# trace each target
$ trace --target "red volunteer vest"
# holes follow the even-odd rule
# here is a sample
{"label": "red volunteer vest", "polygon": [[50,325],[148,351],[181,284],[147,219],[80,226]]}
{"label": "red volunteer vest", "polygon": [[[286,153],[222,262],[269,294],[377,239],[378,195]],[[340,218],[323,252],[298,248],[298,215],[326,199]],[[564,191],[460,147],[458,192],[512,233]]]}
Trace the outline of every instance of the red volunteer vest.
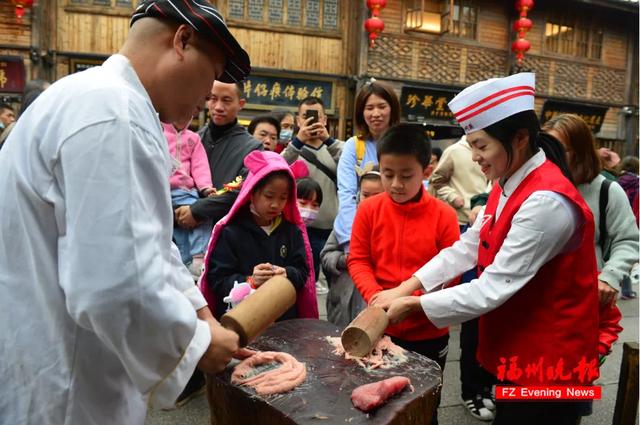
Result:
{"label": "red volunteer vest", "polygon": [[479,342],[477,356],[481,365],[499,379],[522,385],[588,385],[598,377],[598,306],[597,269],[594,247],[594,220],[589,208],[577,190],[562,174],[558,167],[549,161],[545,161],[541,166],[531,172],[516,189],[506,203],[497,222],[494,215],[502,192],[500,185],[494,185],[489,197],[485,212],[486,222],[481,229],[478,256],[478,270],[479,274],[492,263],[509,232],[514,215],[533,192],[543,190],[552,191],[563,195],[579,208],[584,219],[580,244],[574,251],[560,254],[547,262],[525,286],[501,306],[481,317],[479,324]]}

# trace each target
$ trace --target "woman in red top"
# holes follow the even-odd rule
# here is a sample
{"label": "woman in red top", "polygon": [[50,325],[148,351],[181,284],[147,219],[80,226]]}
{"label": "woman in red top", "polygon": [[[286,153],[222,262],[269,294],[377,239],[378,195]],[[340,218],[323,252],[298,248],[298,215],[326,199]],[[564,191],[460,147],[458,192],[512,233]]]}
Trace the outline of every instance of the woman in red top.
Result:
{"label": "woman in red top", "polygon": [[[467,135],[474,161],[478,162],[488,179],[496,180],[484,211],[474,225],[451,247],[444,250],[398,287],[378,294],[372,300],[372,304],[387,308],[391,321],[397,321],[412,313],[423,313],[436,327],[444,327],[480,316],[477,358],[483,367],[500,381],[521,386],[590,385],[598,375],[598,307],[597,274],[593,242],[594,222],[588,207],[571,181],[561,145],[554,139],[539,132],[539,123],[534,111],[534,74],[524,73],[478,83],[464,90],[450,102],[449,107]],[[558,401],[543,403],[519,402],[497,402],[494,424],[575,424],[582,411],[583,403]],[[480,277],[465,285],[434,291],[441,284],[477,264]],[[418,297],[409,295],[421,288],[430,293]]]}

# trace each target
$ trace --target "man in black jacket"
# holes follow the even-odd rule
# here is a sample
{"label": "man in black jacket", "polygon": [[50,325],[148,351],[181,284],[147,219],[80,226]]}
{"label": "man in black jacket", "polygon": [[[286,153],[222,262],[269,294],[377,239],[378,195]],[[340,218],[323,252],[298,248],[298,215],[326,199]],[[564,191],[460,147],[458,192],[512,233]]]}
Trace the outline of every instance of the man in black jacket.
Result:
{"label": "man in black jacket", "polygon": [[[244,93],[244,88],[242,84],[229,84],[215,81],[207,101],[207,105],[211,119],[210,123],[199,132],[200,137],[208,157],[212,178],[213,186],[218,190],[223,189],[224,185],[233,182],[239,175],[246,179],[247,171],[243,163],[244,157],[253,150],[263,150],[262,144],[251,136],[243,126],[237,123],[238,114],[245,104]],[[234,190],[218,195],[201,199],[190,206],[182,206],[175,210],[177,223],[180,227],[192,228],[203,221],[210,220],[215,223],[228,213],[240,190]]]}

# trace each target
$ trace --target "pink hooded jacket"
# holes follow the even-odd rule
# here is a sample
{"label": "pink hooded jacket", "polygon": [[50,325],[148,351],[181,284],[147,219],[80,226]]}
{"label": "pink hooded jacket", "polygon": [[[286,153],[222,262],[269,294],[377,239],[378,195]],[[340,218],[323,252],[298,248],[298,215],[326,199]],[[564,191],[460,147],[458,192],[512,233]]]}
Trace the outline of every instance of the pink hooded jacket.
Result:
{"label": "pink hooded jacket", "polygon": [[[205,268],[200,281],[200,288],[211,309],[215,307],[215,294],[208,288],[207,279],[209,258],[215,247],[217,240],[223,229],[231,220],[244,204],[250,201],[254,186],[267,175],[276,171],[288,171],[293,180],[308,176],[308,170],[306,164],[299,159],[289,166],[284,158],[275,152],[263,151],[253,151],[245,157],[244,164],[250,172],[243,183],[240,192],[229,213],[214,226],[204,261]],[[313,266],[313,259],[305,225],[303,223],[297,205],[295,182],[283,212],[284,219],[296,225],[300,229],[304,241],[309,271],[309,276],[304,288],[298,292],[296,305],[298,318],[311,318],[315,319],[319,317],[316,294]]]}
{"label": "pink hooded jacket", "polygon": [[198,135],[192,131],[187,129],[178,132],[172,124],[162,123],[163,131],[168,143],[169,151],[172,158],[172,174],[170,178],[170,186],[172,190],[177,189],[190,190],[195,189],[200,190],[212,186],[211,173],[207,156],[204,148]]}

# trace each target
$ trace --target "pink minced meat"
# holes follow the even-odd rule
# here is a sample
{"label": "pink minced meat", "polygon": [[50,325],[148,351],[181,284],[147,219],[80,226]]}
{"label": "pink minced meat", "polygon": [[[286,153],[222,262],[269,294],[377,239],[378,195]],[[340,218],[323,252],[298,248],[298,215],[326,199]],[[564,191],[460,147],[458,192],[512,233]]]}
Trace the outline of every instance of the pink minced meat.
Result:
{"label": "pink minced meat", "polygon": [[[298,361],[288,353],[280,352],[254,352],[254,354],[248,357],[235,367],[231,377],[231,383],[238,385],[244,385],[252,387],[256,390],[257,394],[265,396],[290,391],[302,383],[306,377],[306,369],[305,364]],[[270,363],[278,363],[279,367],[271,370],[253,374],[255,368]]]}
{"label": "pink minced meat", "polygon": [[[363,367],[371,369],[381,368],[385,368],[391,365],[389,357],[393,358],[395,362],[401,363],[406,361],[405,351],[402,347],[398,346],[391,341],[390,337],[385,335],[377,343],[372,352],[363,357],[353,356],[346,352],[342,345],[340,337],[325,337],[334,347],[334,353],[340,356],[344,356],[348,360],[354,360]],[[385,353],[388,355],[385,360]]]}
{"label": "pink minced meat", "polygon": [[391,397],[400,392],[408,385],[411,387],[410,379],[403,377],[393,377],[388,379],[368,384],[363,385],[354,389],[351,396],[352,403],[357,408],[366,412],[385,404]]}

